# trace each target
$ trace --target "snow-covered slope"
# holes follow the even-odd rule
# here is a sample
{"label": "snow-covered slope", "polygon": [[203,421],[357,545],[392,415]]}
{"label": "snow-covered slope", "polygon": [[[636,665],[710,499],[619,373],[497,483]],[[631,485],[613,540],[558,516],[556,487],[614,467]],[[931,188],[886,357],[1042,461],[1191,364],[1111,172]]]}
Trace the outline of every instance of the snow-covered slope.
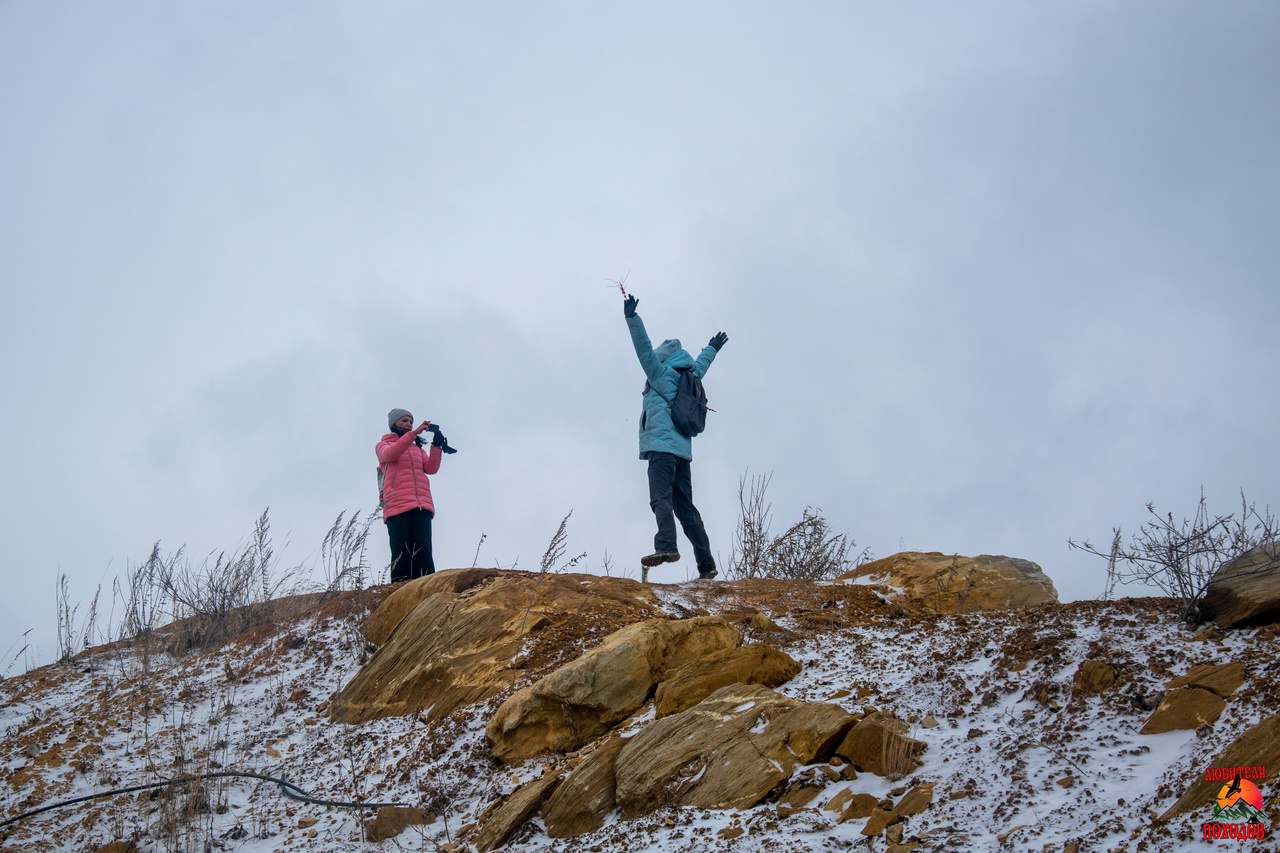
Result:
{"label": "snow-covered slope", "polygon": [[[1196,842],[1208,811],[1161,823],[1157,819],[1235,736],[1280,708],[1276,632],[1266,629],[1192,635],[1167,599],[1128,599],[1118,602],[1086,602],[962,616],[878,618],[866,625],[819,630],[776,617],[798,635],[782,646],[804,669],[778,691],[794,698],[835,702],[850,711],[884,709],[911,723],[911,736],[928,745],[911,777],[891,781],[869,773],[831,781],[809,808],[794,811],[768,803],[740,812],[668,809],[628,823],[615,815],[596,833],[567,840],[549,839],[535,816],[503,848],[514,851],[897,850],[916,842],[922,850],[1063,850],[1076,840],[1084,850],[1181,850]],[[411,804],[438,817],[380,844],[387,850],[466,849],[467,829],[497,799],[541,772],[544,761],[504,767],[486,749],[483,730],[496,704],[466,708],[442,723],[427,724],[419,714],[348,727],[327,721],[326,700],[352,677],[369,651],[357,628],[382,591],[345,594],[258,628],[213,651],[176,658],[163,651],[163,639],[92,649],[68,665],[51,666],[0,682],[0,822],[63,801],[188,775],[241,772],[255,776],[228,776],[89,800],[22,818],[0,829],[4,850],[91,850],[113,840],[134,840],[138,850],[336,851],[376,849],[362,834],[371,811],[301,802],[262,777],[282,778],[320,800]],[[1196,665],[1241,662],[1249,676],[1212,727],[1153,735],[1138,732],[1167,681]],[[844,788],[894,800],[921,781],[936,783],[932,807],[901,823],[901,847],[862,835],[863,819],[840,824],[821,807]],[[654,587],[665,608],[676,616],[733,601],[732,584]],[[1107,661],[1121,673],[1121,683],[1099,695],[1072,695],[1073,678],[1082,660]],[[1270,791],[1264,789],[1267,815],[1277,817]]]}

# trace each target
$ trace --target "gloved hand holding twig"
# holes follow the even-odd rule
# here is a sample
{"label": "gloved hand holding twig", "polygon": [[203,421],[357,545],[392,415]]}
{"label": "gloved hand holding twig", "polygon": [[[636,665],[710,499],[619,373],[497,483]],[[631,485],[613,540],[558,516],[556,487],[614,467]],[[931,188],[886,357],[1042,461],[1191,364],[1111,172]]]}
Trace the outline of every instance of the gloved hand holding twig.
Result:
{"label": "gloved hand holding twig", "polygon": [[709,346],[713,347],[718,353],[728,339],[727,333],[719,332],[709,340]]}
{"label": "gloved hand holding twig", "polygon": [[628,295],[624,301],[624,317],[629,318],[636,316],[636,307],[638,303],[638,298],[633,295]]}

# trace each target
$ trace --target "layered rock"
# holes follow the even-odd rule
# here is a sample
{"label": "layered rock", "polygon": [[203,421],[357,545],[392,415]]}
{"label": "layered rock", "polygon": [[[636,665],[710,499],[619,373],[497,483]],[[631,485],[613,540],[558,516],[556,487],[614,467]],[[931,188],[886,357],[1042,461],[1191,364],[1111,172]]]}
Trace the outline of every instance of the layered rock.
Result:
{"label": "layered rock", "polygon": [[642,707],[668,673],[684,663],[715,652],[738,647],[743,634],[720,617],[700,617],[683,620],[650,620],[629,625],[606,637],[603,644],[512,695],[501,705],[485,732],[494,754],[504,761],[513,762],[546,753],[568,752],[595,739]]}
{"label": "layered rock", "polygon": [[1243,666],[1236,661],[1220,665],[1203,665],[1194,667],[1184,675],[1167,682],[1166,687],[1172,689],[1183,687],[1195,687],[1207,690],[1224,699],[1228,698],[1243,684],[1247,677]]}
{"label": "layered rock", "polygon": [[782,696],[766,687],[735,684],[716,691],[695,707],[652,722],[624,745],[616,760],[616,797],[624,818],[634,818],[670,804],[716,809],[752,807],[803,764],[828,759],[855,719],[839,707],[826,703],[805,703]]}
{"label": "layered rock", "polygon": [[938,553],[903,552],[883,559],[870,562],[840,576],[837,580],[849,582],[862,580],[882,583],[902,590],[908,598],[922,603],[938,614],[952,614],[1025,607],[1058,601],[1052,581],[1037,564],[1023,559],[988,555],[968,557]]}
{"label": "layered rock", "polygon": [[480,569],[447,570],[401,585],[365,622],[366,637],[381,646],[354,678],[330,701],[329,714],[334,721],[352,723],[424,711],[432,721],[444,718],[458,708],[481,702],[512,686],[519,678],[548,665],[565,648],[596,641],[611,629],[660,614],[650,589],[632,580],[588,575],[537,573]]}
{"label": "layered rock", "polygon": [[616,785],[615,762],[626,742],[622,737],[614,735],[606,739],[569,771],[568,775],[543,807],[542,814],[548,836],[555,838],[573,837],[599,829],[616,806]]}
{"label": "layered rock", "polygon": [[741,647],[719,650],[698,658],[677,668],[658,687],[654,697],[656,716],[663,717],[691,708],[720,688],[737,683],[777,687],[796,676],[801,670],[800,664],[784,653],[764,644],[750,644]]}
{"label": "layered rock", "polygon": [[1222,566],[1210,580],[1206,587],[1201,613],[1204,618],[1224,627],[1250,627],[1280,622],[1280,545],[1271,544],[1255,548]]}
{"label": "layered rock", "polygon": [[560,771],[548,769],[543,776],[520,787],[510,795],[499,805],[486,814],[476,836],[474,845],[478,853],[486,853],[502,845],[510,836],[538,807],[546,796],[560,782]]}

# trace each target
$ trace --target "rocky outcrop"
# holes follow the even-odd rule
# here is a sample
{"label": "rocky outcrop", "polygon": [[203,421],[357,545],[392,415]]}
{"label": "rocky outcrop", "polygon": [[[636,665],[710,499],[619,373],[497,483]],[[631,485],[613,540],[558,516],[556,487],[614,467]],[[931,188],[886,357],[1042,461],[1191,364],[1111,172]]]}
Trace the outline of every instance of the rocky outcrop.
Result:
{"label": "rocky outcrop", "polygon": [[1271,544],[1255,548],[1222,566],[1207,584],[1201,612],[1205,619],[1224,627],[1242,627],[1257,626],[1280,622],[1280,545]]}
{"label": "rocky outcrop", "polygon": [[1225,701],[1213,692],[1196,687],[1182,687],[1171,691],[1164,696],[1159,705],[1140,730],[1141,734],[1157,734],[1177,730],[1190,730],[1215,722],[1225,708]]}
{"label": "rocky outcrop", "polygon": [[543,807],[542,816],[549,836],[553,838],[573,837],[599,829],[616,806],[616,787],[615,762],[626,742],[622,737],[614,735],[606,739],[569,771],[568,775]]}
{"label": "rocky outcrop", "polygon": [[[1247,730],[1205,766],[1222,769],[1245,768],[1265,768],[1266,780],[1254,779],[1257,784],[1271,786],[1280,774],[1280,714],[1274,714]],[[1206,809],[1213,804],[1225,781],[1218,779],[1206,779],[1204,773],[1199,773],[1188,789],[1159,819],[1167,820],[1184,813]]]}
{"label": "rocky outcrop", "polygon": [[714,809],[749,808],[762,800],[775,787],[789,778],[797,766],[827,759],[855,719],[847,712],[829,703],[806,703],[785,697],[765,687],[736,685],[721,688],[695,707],[651,723],[624,744],[616,760],[616,796],[624,818],[630,819],[672,804]]}
{"label": "rocky outcrop", "polygon": [[603,644],[512,695],[501,705],[485,732],[495,756],[511,763],[545,753],[568,752],[595,739],[646,704],[657,685],[680,665],[718,651],[735,648],[742,642],[742,633],[720,617],[700,617],[683,620],[651,620],[629,625],[606,637]]}
{"label": "rocky outcrop", "polygon": [[875,582],[901,589],[908,598],[919,602],[938,614],[952,614],[1025,607],[1058,601],[1052,581],[1036,563],[1016,558],[987,555],[968,557],[938,553],[904,552],[883,559],[870,562],[840,576],[837,580],[849,582]]}
{"label": "rocky outcrop", "polygon": [[801,670],[800,664],[784,653],[762,644],[752,644],[734,648],[724,649],[707,654],[677,668],[658,686],[655,696],[656,717],[664,717],[692,707],[720,688],[737,683],[777,687],[796,676]]}
{"label": "rocky outcrop", "polygon": [[381,648],[330,702],[329,715],[334,722],[353,723],[425,711],[429,720],[440,720],[460,707],[482,702],[509,688],[520,678],[554,664],[565,649],[592,644],[620,626],[661,614],[648,587],[628,579],[579,575],[472,569],[447,570],[401,585],[367,620],[364,631]]}

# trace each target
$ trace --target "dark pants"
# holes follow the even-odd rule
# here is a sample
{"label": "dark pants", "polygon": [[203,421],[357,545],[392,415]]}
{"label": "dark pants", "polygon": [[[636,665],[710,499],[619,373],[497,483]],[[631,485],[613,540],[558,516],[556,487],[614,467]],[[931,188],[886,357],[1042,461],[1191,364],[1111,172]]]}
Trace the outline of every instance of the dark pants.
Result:
{"label": "dark pants", "polygon": [[432,551],[431,530],[432,514],[428,510],[417,508],[388,517],[386,523],[388,529],[392,559],[391,566],[391,583],[417,578],[435,572]]}
{"label": "dark pants", "polygon": [[693,547],[699,574],[706,574],[716,568],[702,518],[693,503],[690,462],[673,454],[662,452],[650,452],[648,474],[650,494],[650,504],[656,518],[658,529],[654,542],[656,553],[677,553],[675,519],[679,519],[682,528]]}

